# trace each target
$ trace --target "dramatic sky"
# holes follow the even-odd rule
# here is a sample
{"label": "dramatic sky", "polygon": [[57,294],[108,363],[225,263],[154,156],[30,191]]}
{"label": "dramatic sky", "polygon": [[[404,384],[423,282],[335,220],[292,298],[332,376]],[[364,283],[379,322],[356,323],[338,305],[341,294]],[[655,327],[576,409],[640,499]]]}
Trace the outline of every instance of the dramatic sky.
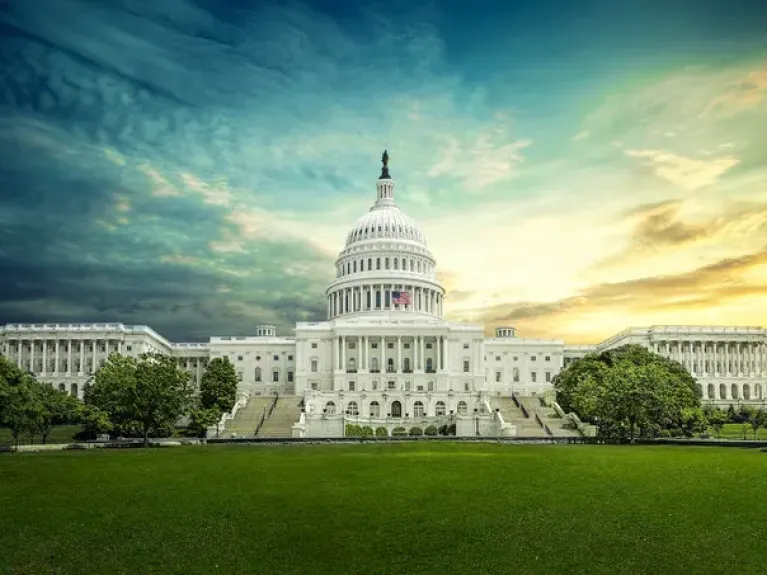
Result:
{"label": "dramatic sky", "polygon": [[767,325],[767,3],[763,0],[451,0],[446,2],[337,0],[309,3],[203,0],[0,0],[0,322],[118,321],[147,324],[171,339],[193,341],[215,335],[252,333],[255,323],[275,323],[285,335],[295,321],[324,319],[323,291],[349,228],[374,200],[381,150],[388,148],[400,206],[422,225],[448,291],[447,314],[450,319],[517,326],[522,336],[558,338],[570,343],[592,343],[631,325],[676,324]]}

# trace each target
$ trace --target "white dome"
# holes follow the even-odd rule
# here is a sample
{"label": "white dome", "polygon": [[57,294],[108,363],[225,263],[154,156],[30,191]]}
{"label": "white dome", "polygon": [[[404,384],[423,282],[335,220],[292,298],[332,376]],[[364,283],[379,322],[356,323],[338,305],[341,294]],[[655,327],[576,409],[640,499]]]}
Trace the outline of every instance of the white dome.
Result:
{"label": "white dome", "polygon": [[375,206],[358,220],[348,235],[345,248],[362,241],[376,239],[402,240],[415,242],[425,249],[426,241],[418,225],[413,219],[406,215],[396,206],[386,205],[388,206]]}

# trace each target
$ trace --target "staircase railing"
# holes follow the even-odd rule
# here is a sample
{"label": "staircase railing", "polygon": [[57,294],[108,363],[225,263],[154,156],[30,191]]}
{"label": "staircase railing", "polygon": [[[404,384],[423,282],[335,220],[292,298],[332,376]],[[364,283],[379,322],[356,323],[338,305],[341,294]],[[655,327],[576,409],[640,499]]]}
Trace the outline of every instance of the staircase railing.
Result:
{"label": "staircase railing", "polygon": [[276,393],[273,400],[270,405],[267,412],[267,408],[264,408],[261,418],[256,428],[254,433],[254,437],[258,436],[258,434],[266,420],[270,418],[277,404],[280,394]]}

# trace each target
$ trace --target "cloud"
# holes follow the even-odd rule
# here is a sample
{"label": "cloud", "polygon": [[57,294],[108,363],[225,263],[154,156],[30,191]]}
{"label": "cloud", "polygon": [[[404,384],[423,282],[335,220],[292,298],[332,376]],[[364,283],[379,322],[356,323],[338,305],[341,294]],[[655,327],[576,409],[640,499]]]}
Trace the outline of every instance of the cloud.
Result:
{"label": "cloud", "polygon": [[694,191],[713,184],[730,169],[738,165],[739,160],[731,156],[722,156],[718,158],[703,160],[698,160],[659,150],[638,150],[628,149],[623,152],[629,157],[644,159],[646,165],[650,166],[656,175],[669,181],[685,191]]}

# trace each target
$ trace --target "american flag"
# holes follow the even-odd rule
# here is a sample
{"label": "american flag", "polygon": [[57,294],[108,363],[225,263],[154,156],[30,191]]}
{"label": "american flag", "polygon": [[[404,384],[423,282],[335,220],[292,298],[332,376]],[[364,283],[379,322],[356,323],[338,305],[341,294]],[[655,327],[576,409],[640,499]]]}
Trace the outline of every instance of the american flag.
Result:
{"label": "american flag", "polygon": [[409,305],[411,302],[411,298],[409,293],[402,291],[392,291],[392,303],[396,305]]}

